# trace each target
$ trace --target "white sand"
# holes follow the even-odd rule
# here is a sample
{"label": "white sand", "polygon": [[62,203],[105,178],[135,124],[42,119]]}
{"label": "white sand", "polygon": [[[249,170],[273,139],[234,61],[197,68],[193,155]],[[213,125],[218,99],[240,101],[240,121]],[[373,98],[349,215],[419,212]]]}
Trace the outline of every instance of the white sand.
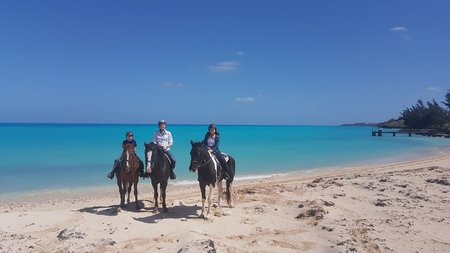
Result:
{"label": "white sand", "polygon": [[116,184],[111,183],[111,190],[94,192],[55,193],[4,201],[0,205],[0,252],[180,252],[263,252],[450,252],[450,155],[379,166],[355,167],[311,174],[298,174],[234,183],[234,208],[229,209],[222,201],[222,207],[212,209],[214,214],[210,220],[199,219],[201,202],[199,186],[168,186],[169,213],[153,213],[153,194],[148,180],[139,182],[140,211],[134,210],[134,196],[130,205],[118,211],[119,198]]}

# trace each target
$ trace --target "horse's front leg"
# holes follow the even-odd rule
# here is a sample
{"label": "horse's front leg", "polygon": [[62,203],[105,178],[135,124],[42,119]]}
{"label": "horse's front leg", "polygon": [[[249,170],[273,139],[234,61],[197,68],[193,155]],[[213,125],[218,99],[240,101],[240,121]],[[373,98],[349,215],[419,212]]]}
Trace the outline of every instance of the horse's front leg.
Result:
{"label": "horse's front leg", "polygon": [[134,184],[134,190],[135,200],[136,210],[139,210],[140,209],[138,199],[138,192],[137,187],[138,181],[135,181]]}
{"label": "horse's front leg", "polygon": [[159,209],[158,202],[158,184],[156,183],[151,184],[153,185],[154,193],[154,201],[155,203],[154,208],[154,212],[157,213],[158,213],[158,207]]}
{"label": "horse's front leg", "polygon": [[127,204],[130,204],[130,196],[132,185],[132,183],[128,183],[127,186]]}
{"label": "horse's front leg", "polygon": [[201,192],[202,204],[201,213],[200,217],[203,218],[204,218],[205,201],[206,199],[206,185],[201,183],[199,183],[200,188]]}
{"label": "horse's front leg", "polygon": [[218,180],[216,183],[218,190],[218,207],[222,206],[221,205],[221,200],[223,197],[223,189],[222,180]]}
{"label": "horse's front leg", "polygon": [[163,183],[161,183],[160,186],[160,191],[162,199],[162,204],[164,212],[168,212],[168,209],[166,205],[166,194],[167,182]]}
{"label": "horse's front leg", "polygon": [[213,191],[214,189],[213,185],[208,185],[208,209],[206,217],[206,219],[209,219],[211,211],[211,207],[212,201]]}
{"label": "horse's front leg", "polygon": [[119,189],[120,201],[120,207],[124,207],[125,206],[124,202],[125,196],[125,191],[123,185],[120,181],[121,180],[117,179],[117,184]]}

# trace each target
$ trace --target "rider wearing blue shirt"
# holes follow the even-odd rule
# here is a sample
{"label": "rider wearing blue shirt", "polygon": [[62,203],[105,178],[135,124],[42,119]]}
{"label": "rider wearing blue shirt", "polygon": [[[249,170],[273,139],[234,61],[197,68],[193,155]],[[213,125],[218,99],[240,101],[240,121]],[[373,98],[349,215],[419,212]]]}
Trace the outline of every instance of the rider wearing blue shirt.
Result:
{"label": "rider wearing blue shirt", "polygon": [[205,147],[216,156],[220,163],[222,168],[223,176],[224,180],[229,180],[229,171],[228,166],[222,153],[219,149],[220,141],[220,135],[215,125],[214,124],[210,124],[208,128],[208,132],[206,133],[203,141],[202,142]]}

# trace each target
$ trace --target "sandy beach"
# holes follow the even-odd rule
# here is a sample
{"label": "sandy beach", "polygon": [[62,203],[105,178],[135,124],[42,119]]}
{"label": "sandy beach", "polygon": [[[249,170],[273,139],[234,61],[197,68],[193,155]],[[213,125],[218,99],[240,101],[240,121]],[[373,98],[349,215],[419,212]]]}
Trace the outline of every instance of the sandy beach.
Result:
{"label": "sandy beach", "polygon": [[450,154],[420,160],[390,164],[336,169],[322,172],[292,174],[250,181],[239,181],[234,183],[233,207],[229,209],[223,201],[222,206],[213,208],[211,218],[207,220],[199,218],[201,203],[198,185],[181,186],[169,185],[168,194],[169,213],[154,213],[153,195],[149,180],[140,181],[139,187],[140,211],[135,210],[133,197],[130,205],[122,209],[118,208],[119,198],[116,185],[112,182],[111,189],[97,191],[57,192],[2,201],[0,207],[0,252],[450,252]]}

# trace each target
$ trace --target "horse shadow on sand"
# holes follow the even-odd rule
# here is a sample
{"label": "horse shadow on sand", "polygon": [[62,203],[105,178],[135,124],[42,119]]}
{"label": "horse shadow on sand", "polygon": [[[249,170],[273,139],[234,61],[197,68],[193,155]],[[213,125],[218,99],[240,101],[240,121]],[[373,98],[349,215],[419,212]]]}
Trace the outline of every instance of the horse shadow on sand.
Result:
{"label": "horse shadow on sand", "polygon": [[[116,216],[122,211],[138,213],[141,211],[137,210],[134,204],[136,202],[131,202],[124,207],[120,207],[120,205],[99,206],[94,206],[82,208],[77,210],[79,212],[84,212],[98,215],[109,216]],[[144,206],[143,202],[142,201],[138,201],[139,206]]]}
{"label": "horse shadow on sand", "polygon": [[152,214],[152,215],[146,217],[138,218],[133,218],[134,220],[146,223],[157,223],[162,220],[165,219],[198,219],[199,217],[198,213],[196,212],[200,209],[197,205],[191,206],[182,205],[180,206],[176,206],[170,207],[168,208],[169,212],[163,212],[153,213],[153,207],[149,208],[145,208],[145,210],[149,209]]}
{"label": "horse shadow on sand", "polygon": [[197,211],[201,208],[196,205],[191,206],[183,205],[177,206],[173,206],[168,208],[169,212],[162,212],[162,208],[159,209],[159,212],[155,213],[153,206],[146,206],[141,199],[139,202],[140,209],[138,211],[135,207],[134,202],[132,202],[124,207],[120,207],[120,205],[98,206],[94,206],[86,207],[76,210],[82,213],[84,212],[97,215],[110,216],[117,216],[121,212],[144,213],[148,213],[152,214],[146,217],[138,218],[133,218],[137,221],[148,223],[157,223],[163,219],[195,219],[199,218]]}

